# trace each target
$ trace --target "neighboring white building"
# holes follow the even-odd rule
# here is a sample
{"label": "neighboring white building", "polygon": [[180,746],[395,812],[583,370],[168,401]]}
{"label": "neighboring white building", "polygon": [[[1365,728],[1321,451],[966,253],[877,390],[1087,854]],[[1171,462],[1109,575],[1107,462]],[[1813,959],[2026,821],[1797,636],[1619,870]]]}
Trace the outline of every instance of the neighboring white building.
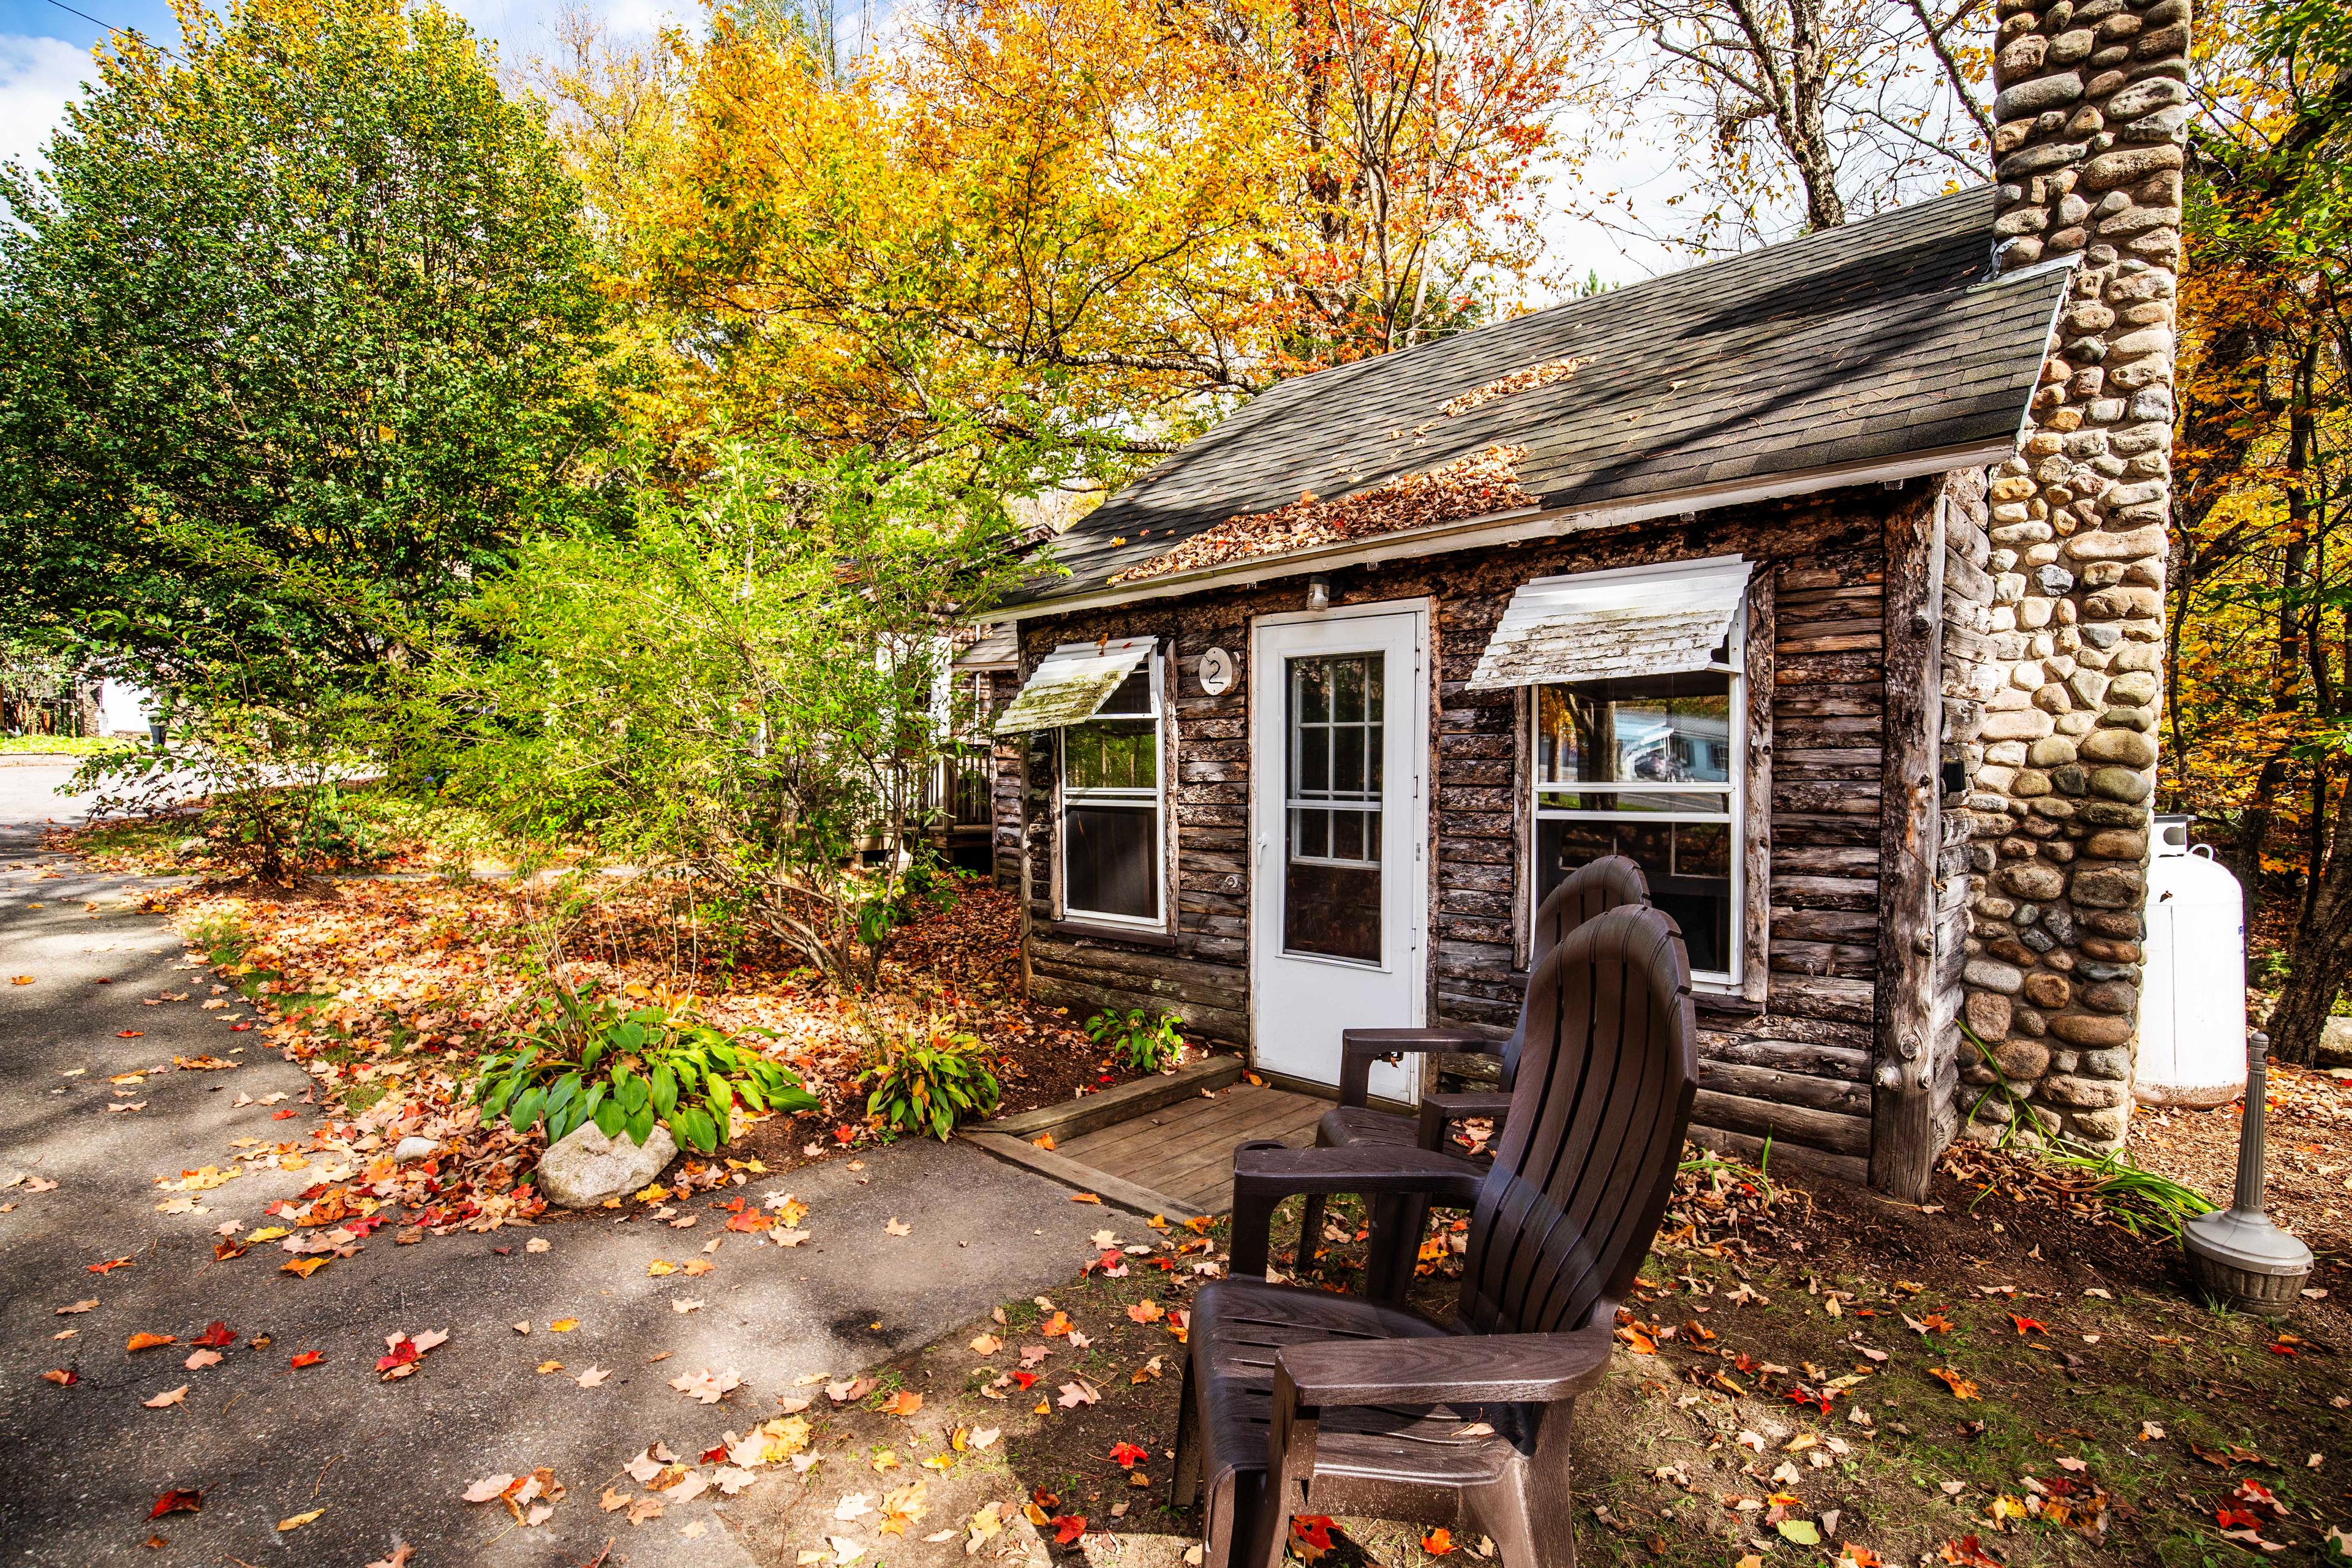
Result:
{"label": "neighboring white building", "polygon": [[158,700],[144,690],[123,681],[109,679],[100,683],[99,708],[100,731],[105,735],[145,737],[150,733],[150,712],[161,717],[162,708]]}

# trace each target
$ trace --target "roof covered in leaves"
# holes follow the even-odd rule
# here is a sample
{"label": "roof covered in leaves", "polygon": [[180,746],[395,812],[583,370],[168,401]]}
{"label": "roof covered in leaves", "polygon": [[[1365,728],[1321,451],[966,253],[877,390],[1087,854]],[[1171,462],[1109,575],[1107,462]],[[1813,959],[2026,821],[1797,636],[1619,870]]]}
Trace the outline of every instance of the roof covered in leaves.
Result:
{"label": "roof covered in leaves", "polygon": [[[1041,605],[1165,574],[1175,546],[1238,518],[1374,489],[1502,446],[1512,450],[1515,485],[1547,508],[1622,503],[1999,441],[2015,437],[2038,378],[2066,274],[2061,268],[1991,277],[1992,189],[1982,186],[1852,225],[1279,384],[1132,483],[1054,542],[1051,554],[1070,574],[1032,583],[1012,603]],[[1280,544],[1223,551],[1224,560],[1281,553]],[[1206,565],[1200,545],[1179,559]]]}

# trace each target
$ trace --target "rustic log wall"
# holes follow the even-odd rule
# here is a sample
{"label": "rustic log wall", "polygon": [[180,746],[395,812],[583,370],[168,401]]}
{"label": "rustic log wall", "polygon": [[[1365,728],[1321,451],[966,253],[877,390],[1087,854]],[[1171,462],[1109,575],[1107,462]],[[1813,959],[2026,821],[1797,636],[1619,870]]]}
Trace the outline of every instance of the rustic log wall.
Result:
{"label": "rustic log wall", "polygon": [[[1698,1137],[1751,1157],[1769,1137],[1776,1158],[1860,1181],[1868,1173],[1879,957],[1882,723],[1885,700],[1884,526],[1894,508],[1918,505],[1936,481],[1916,480],[1901,492],[1876,489],[1329,574],[1334,605],[1429,597],[1439,687],[1432,739],[1431,1016],[1433,1021],[1508,1029],[1525,981],[1523,879],[1530,817],[1521,777],[1526,696],[1465,686],[1514,591],[1532,577],[1738,552],[1755,560],[1769,592],[1770,681],[1750,710],[1769,721],[1758,747],[1769,771],[1768,941],[1758,1000],[1736,993],[1703,1001]],[[999,828],[1025,868],[1029,962],[1036,994],[1081,1016],[1105,1005],[1160,1007],[1181,1015],[1194,1036],[1237,1044],[1248,1041],[1248,647],[1252,617],[1302,607],[1307,578],[1300,574],[1187,597],[1023,620],[1020,649],[1024,674],[1057,644],[1109,636],[1171,637],[1170,810],[1176,839],[1174,921],[1167,937],[1146,942],[1057,926],[1053,900],[1053,746],[1042,738],[1007,765],[1026,821]],[[1242,676],[1221,698],[1200,692],[1197,662],[1213,645],[1235,654]]]}

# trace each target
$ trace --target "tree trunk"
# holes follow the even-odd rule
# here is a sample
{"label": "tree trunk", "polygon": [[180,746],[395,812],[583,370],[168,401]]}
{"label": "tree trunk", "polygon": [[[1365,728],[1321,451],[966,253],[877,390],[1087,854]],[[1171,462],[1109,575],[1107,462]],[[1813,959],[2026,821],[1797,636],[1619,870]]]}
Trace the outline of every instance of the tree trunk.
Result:
{"label": "tree trunk", "polygon": [[2352,965],[2352,788],[2339,779],[2326,870],[2313,868],[2319,889],[2309,916],[2299,925],[2290,952],[2290,972],[2267,1023],[2275,1059],[2308,1066],[2315,1059],[2320,1036]]}

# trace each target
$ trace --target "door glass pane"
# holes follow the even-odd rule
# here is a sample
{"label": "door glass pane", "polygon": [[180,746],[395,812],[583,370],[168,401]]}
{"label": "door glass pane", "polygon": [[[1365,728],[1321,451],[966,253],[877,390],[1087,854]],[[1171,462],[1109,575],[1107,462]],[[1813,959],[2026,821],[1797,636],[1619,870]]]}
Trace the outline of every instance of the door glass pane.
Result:
{"label": "door glass pane", "polygon": [[1071,911],[1126,916],[1148,921],[1158,917],[1158,808],[1075,804],[1066,807],[1065,903]]}
{"label": "door glass pane", "polygon": [[1284,930],[1285,950],[1378,963],[1381,956],[1381,875],[1379,863],[1382,810],[1379,762],[1384,743],[1382,711],[1384,655],[1363,654],[1293,658],[1288,665],[1288,761]]}
{"label": "door glass pane", "polygon": [[1654,905],[1675,918],[1685,939],[1691,968],[1698,972],[1727,972],[1731,950],[1731,837],[1728,824],[1707,824],[1539,819],[1537,825],[1538,902],[1570,872],[1599,858],[1615,853],[1637,861],[1648,882]]}

